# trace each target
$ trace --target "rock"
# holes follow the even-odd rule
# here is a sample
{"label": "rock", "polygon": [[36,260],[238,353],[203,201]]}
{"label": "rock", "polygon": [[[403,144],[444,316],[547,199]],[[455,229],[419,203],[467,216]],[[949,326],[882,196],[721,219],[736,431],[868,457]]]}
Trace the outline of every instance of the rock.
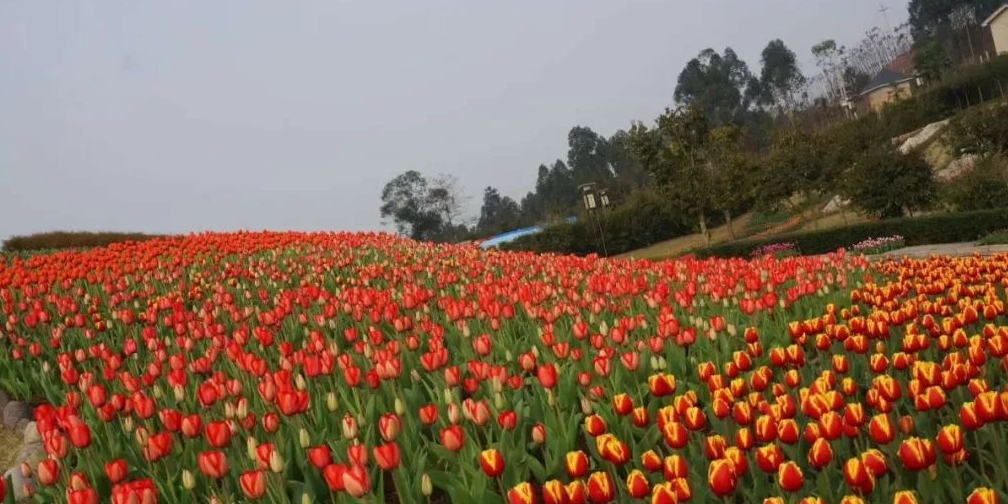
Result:
{"label": "rock", "polygon": [[844,199],[837,195],[832,198],[822,210],[825,213],[832,213],[840,210],[850,204],[850,201]]}
{"label": "rock", "polygon": [[9,469],[5,474],[5,478],[9,478],[11,484],[10,488],[16,501],[22,501],[28,499],[28,495],[25,491],[26,484],[34,488],[34,483],[30,478],[26,478],[22,473],[19,467]]}
{"label": "rock", "polygon": [[905,154],[927,143],[935,137],[938,133],[942,132],[950,120],[945,120],[930,124],[912,135],[903,142],[898,149],[900,153]]}
{"label": "rock", "polygon": [[15,427],[16,432],[17,431],[22,431],[26,428],[28,424],[32,422],[31,420],[26,418],[22,418],[22,419],[18,421]]}
{"label": "rock", "polygon": [[10,398],[6,391],[0,390],[0,409],[4,408],[6,405],[10,400]]}
{"label": "rock", "polygon": [[23,439],[25,444],[27,445],[40,443],[41,441],[40,433],[38,431],[36,422],[30,420],[24,428],[23,435]]}
{"label": "rock", "polygon": [[952,161],[947,168],[941,171],[936,174],[936,179],[941,182],[946,182],[956,178],[961,175],[975,168],[980,158],[974,154],[969,154]]}
{"label": "rock", "polygon": [[32,418],[32,407],[24,402],[16,401],[10,401],[5,406],[3,410],[3,416],[4,426],[9,429],[15,429],[18,423],[22,419],[27,419],[30,421]]}

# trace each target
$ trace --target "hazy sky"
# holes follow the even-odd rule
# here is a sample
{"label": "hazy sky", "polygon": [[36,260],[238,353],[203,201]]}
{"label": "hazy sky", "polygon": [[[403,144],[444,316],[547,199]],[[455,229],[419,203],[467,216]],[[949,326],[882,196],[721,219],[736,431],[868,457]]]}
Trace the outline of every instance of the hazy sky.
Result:
{"label": "hazy sky", "polygon": [[[379,229],[379,193],[385,182],[403,170],[456,174],[471,197],[474,214],[485,186],[492,185],[518,200],[533,186],[537,165],[566,157],[566,134],[573,125],[586,125],[607,136],[637,120],[651,121],[671,101],[676,78],[686,61],[705,48],[731,46],[758,72],[758,54],[770,38],[783,38],[812,73],[811,45],[825,38],[854,45],[868,28],[883,24],[878,0],[434,0],[288,1],[223,0],[99,1],[0,0],[0,240],[12,234],[56,229],[167,232],[244,229]],[[886,0],[892,25],[904,21],[906,0]]]}

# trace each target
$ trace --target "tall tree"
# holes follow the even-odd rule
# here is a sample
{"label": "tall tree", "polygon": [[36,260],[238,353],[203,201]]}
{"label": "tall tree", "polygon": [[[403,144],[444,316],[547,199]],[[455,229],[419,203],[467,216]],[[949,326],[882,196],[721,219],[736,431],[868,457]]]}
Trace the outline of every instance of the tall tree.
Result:
{"label": "tall tree", "polygon": [[805,78],[799,69],[796,56],[779,38],[768,43],[761,54],[762,69],[761,74],[761,83],[766,95],[767,102],[776,104],[781,111],[794,109],[795,103],[795,96],[805,82]]}
{"label": "tall tree", "polygon": [[678,77],[674,95],[675,100],[682,105],[695,108],[716,123],[725,124],[737,119],[749,103],[744,99],[749,95],[747,91],[752,84],[753,79],[748,67],[731,48],[726,48],[722,55],[709,48],[703,51],[695,58],[689,61]]}
{"label": "tall tree", "polygon": [[579,184],[592,182],[605,184],[612,179],[613,173],[607,156],[608,150],[606,139],[587,127],[577,126],[570,130],[568,137],[568,166],[575,181]]}
{"label": "tall tree", "polygon": [[397,176],[384,186],[381,196],[382,204],[380,208],[380,212],[383,219],[391,219],[400,233],[419,240],[432,239],[440,234],[444,223],[439,212],[431,206],[429,197],[430,185],[426,178],[417,171],[409,170]]}
{"label": "tall tree", "polygon": [[908,7],[909,17],[909,23],[914,40],[922,42],[936,35],[942,28],[950,26],[955,16],[968,16],[976,20],[982,20],[1002,4],[1004,0],[910,0]]}
{"label": "tall tree", "polygon": [[607,158],[615,173],[619,189],[625,193],[642,187],[647,183],[647,173],[634,155],[629,135],[625,130],[619,130],[610,137],[607,142]]}
{"label": "tall tree", "polygon": [[697,218],[700,232],[709,244],[708,216],[715,208],[713,197],[713,171],[710,156],[710,123],[704,114],[696,107],[681,107],[677,109],[667,109],[657,120],[653,129],[638,123],[632,128],[630,134],[636,155],[641,163],[675,205]]}
{"label": "tall tree", "polygon": [[518,227],[520,222],[520,210],[518,204],[510,197],[500,195],[496,188],[488,186],[485,190],[477,227],[481,233],[496,233],[508,231]]}

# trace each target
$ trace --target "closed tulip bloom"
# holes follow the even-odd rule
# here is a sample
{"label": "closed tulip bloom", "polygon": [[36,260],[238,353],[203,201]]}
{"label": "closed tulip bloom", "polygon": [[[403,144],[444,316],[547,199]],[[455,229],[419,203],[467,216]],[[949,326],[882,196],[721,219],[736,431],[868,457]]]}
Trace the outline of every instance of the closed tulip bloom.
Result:
{"label": "closed tulip bloom", "polygon": [[[85,489],[67,490],[67,500],[68,504],[99,504],[99,496],[96,490],[92,488],[83,488]],[[1,495],[5,492],[0,492]]]}
{"label": "closed tulip bloom", "polygon": [[679,501],[675,490],[670,482],[664,482],[658,484],[653,487],[651,497],[651,504],[677,504]]}
{"label": "closed tulip bloom", "polygon": [[320,445],[322,446],[312,447],[307,450],[310,463],[315,467],[319,469],[322,469],[332,463],[332,460],[330,448],[326,445]]}
{"label": "closed tulip bloom", "polygon": [[796,492],[802,488],[804,481],[803,473],[798,465],[792,461],[787,461],[778,468],[777,480],[780,487],[784,490],[790,492]]}
{"label": "closed tulip bloom", "polygon": [[590,415],[585,418],[584,422],[585,430],[592,436],[596,437],[602,435],[608,430],[605,422],[599,415]]}
{"label": "closed tulip bloom", "polygon": [[215,450],[213,451],[206,451],[199,454],[198,459],[198,465],[201,472],[205,475],[213,479],[219,479],[226,475],[229,469],[226,455],[222,451]]}
{"label": "closed tulip bloom", "polygon": [[334,492],[340,492],[344,490],[343,475],[349,467],[344,464],[329,464],[323,470],[323,476],[329,489]]}
{"label": "closed tulip bloom", "polygon": [[865,484],[866,482],[871,476],[870,472],[861,459],[855,457],[847,460],[843,467],[843,472],[844,478],[848,485],[853,488],[858,488]]}
{"label": "closed tulip bloom", "polygon": [[589,461],[587,455],[582,451],[576,451],[568,452],[565,457],[565,465],[568,475],[573,479],[584,477],[588,473],[589,467]]}
{"label": "closed tulip bloom", "polygon": [[883,445],[890,443],[895,439],[896,431],[888,415],[883,412],[870,418],[868,426],[869,434],[874,442],[878,444]]}
{"label": "closed tulip bloom", "polygon": [[887,472],[888,472],[888,463],[884,454],[880,451],[876,449],[870,449],[861,454],[861,460],[865,466],[874,476],[881,476]]}
{"label": "closed tulip bloom", "polygon": [[587,494],[587,486],[583,480],[578,479],[570,482],[566,486],[567,495],[569,504],[586,504],[588,499]]}
{"label": "closed tulip bloom", "polygon": [[531,432],[531,436],[534,443],[538,445],[543,445],[546,441],[546,428],[544,424],[540,423],[536,423],[532,428]]}
{"label": "closed tulip bloom", "polygon": [[243,473],[239,478],[241,488],[245,496],[249,499],[255,500],[260,498],[266,493],[266,475],[264,471],[260,470],[254,470]]}
{"label": "closed tulip bloom", "polygon": [[401,420],[397,414],[390,413],[382,416],[379,420],[379,431],[383,440],[387,442],[390,442],[396,439],[401,429]]}
{"label": "closed tulip bloom", "polygon": [[757,465],[763,472],[770,473],[776,473],[784,460],[783,450],[777,444],[771,444],[760,447],[756,449],[756,461]]}
{"label": "closed tulip bloom", "polygon": [[644,473],[639,470],[635,469],[628,474],[626,481],[627,491],[630,496],[637,499],[641,499],[650,494],[650,485]]}
{"label": "closed tulip bloom", "polygon": [[663,461],[663,470],[666,480],[672,481],[677,478],[684,478],[688,476],[688,465],[686,460],[682,455],[674,454],[666,457]]}
{"label": "closed tulip bloom", "polygon": [[962,431],[958,424],[951,424],[943,427],[939,430],[936,439],[939,449],[945,454],[953,454],[958,452],[963,449],[964,441]]}
{"label": "closed tulip bloom", "polygon": [[502,474],[505,468],[505,462],[500,452],[495,449],[488,449],[482,451],[479,458],[479,461],[483,471],[488,477],[494,478]]}
{"label": "closed tulip bloom", "polygon": [[54,459],[44,459],[38,463],[37,470],[37,479],[41,485],[46,486],[52,485],[59,479],[60,465],[58,461]]}
{"label": "closed tulip bloom", "polygon": [[967,497],[966,504],[1000,504],[1000,500],[998,494],[990,488],[985,487],[981,487],[976,489]]}
{"label": "closed tulip bloom", "polygon": [[534,490],[531,484],[527,482],[523,482],[516,485],[509,490],[507,496],[508,500],[508,504],[536,504],[536,498]]}
{"label": "closed tulip bloom", "polygon": [[390,442],[385,444],[374,447],[373,452],[375,461],[382,470],[389,471],[393,470],[399,467],[401,454],[398,445],[394,442]]}
{"label": "closed tulip bloom", "polygon": [[841,499],[839,504],[866,504],[865,500],[859,496],[855,495],[846,495]]}
{"label": "closed tulip bloom", "polygon": [[117,459],[117,460],[107,463],[104,466],[105,473],[112,484],[118,483],[127,477],[128,469],[127,462],[123,459]]}
{"label": "closed tulip bloom", "polygon": [[809,464],[816,469],[821,469],[826,466],[831,462],[833,455],[833,451],[830,443],[826,439],[820,438],[813,443],[809,450],[808,455]]}
{"label": "closed tulip bloom", "polygon": [[353,497],[359,498],[370,492],[370,482],[368,470],[365,466],[355,464],[349,467],[342,477],[344,489],[347,493]]}
{"label": "closed tulip bloom", "polygon": [[724,497],[733,493],[737,484],[737,477],[734,471],[734,464],[730,461],[723,459],[717,459],[710,462],[708,470],[708,483],[712,491],[719,497]]}
{"label": "closed tulip bloom", "polygon": [[539,383],[546,389],[551,389],[556,386],[557,380],[557,367],[551,363],[549,364],[545,364],[538,367],[536,372]]}
{"label": "closed tulip bloom", "polygon": [[452,425],[446,428],[440,430],[440,434],[441,444],[448,450],[452,452],[457,452],[461,450],[465,442],[465,434],[463,429],[457,425]]}
{"label": "closed tulip bloom", "polygon": [[896,492],[893,498],[893,504],[918,504],[918,501],[916,495],[913,491],[907,490],[904,490]]}
{"label": "closed tulip bloom", "polygon": [[615,496],[615,488],[608,472],[596,471],[589,476],[587,484],[587,489],[588,499],[594,504],[605,504],[613,500]]}
{"label": "closed tulip bloom", "polygon": [[655,472],[661,470],[663,465],[662,458],[653,450],[649,450],[640,455],[641,463],[648,472]]}
{"label": "closed tulip bloom", "polygon": [[782,497],[776,496],[772,496],[774,497],[769,497],[762,500],[763,504],[786,504],[786,502]]}
{"label": "closed tulip bloom", "polygon": [[903,441],[900,446],[898,452],[900,458],[903,464],[908,470],[917,471],[924,469],[932,465],[936,460],[936,454],[933,443],[929,440],[918,438],[914,436]]}
{"label": "closed tulip bloom", "polygon": [[560,480],[552,479],[543,484],[542,489],[543,504],[568,504],[568,497],[567,490],[563,483]]}

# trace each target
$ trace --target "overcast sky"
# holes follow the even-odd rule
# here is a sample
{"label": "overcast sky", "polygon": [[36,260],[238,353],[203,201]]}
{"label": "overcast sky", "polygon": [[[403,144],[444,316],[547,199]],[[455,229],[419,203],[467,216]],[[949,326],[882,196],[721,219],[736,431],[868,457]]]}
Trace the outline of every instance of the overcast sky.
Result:
{"label": "overcast sky", "polygon": [[[706,47],[732,47],[758,72],[758,53],[771,38],[783,38],[812,72],[811,45],[827,37],[853,46],[870,26],[884,25],[878,0],[462,0],[260,1],[240,0],[86,1],[0,0],[0,236],[58,229],[169,232],[246,229],[380,229],[379,192],[387,180],[408,169],[459,176],[476,212],[484,186],[492,185],[518,200],[533,186],[537,165],[566,157],[566,134],[573,125],[586,125],[607,136],[637,120],[651,121],[671,101],[676,77],[686,61]],[[884,0],[893,26],[906,18],[905,0]]]}

